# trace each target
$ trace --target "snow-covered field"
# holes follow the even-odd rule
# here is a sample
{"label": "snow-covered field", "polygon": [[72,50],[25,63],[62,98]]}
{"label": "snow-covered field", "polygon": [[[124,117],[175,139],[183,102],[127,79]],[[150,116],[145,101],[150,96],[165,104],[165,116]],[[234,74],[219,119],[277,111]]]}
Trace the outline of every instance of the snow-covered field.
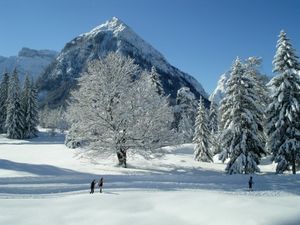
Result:
{"label": "snow-covered field", "polygon": [[[39,137],[29,141],[8,140],[4,136],[0,136],[0,224],[7,225],[48,225],[59,224],[82,225],[86,224],[123,225],[143,224],[148,225],[171,225],[226,224],[230,225],[239,224],[247,225],[256,224],[282,225],[287,224],[296,225],[300,224],[300,176],[287,174],[281,175],[274,175],[275,165],[270,163],[268,159],[263,159],[261,167],[262,173],[254,176],[254,192],[247,192],[248,175],[228,175],[223,173],[225,165],[219,162],[212,164],[193,161],[192,145],[187,145],[166,148],[167,154],[163,157],[157,159],[147,160],[137,156],[130,156],[128,169],[116,167],[116,157],[102,158],[92,161],[79,156],[77,151],[66,148],[63,144],[63,136],[59,135],[52,137],[46,132],[42,132]],[[98,179],[104,176],[104,193],[89,194],[89,186],[92,179]]]}

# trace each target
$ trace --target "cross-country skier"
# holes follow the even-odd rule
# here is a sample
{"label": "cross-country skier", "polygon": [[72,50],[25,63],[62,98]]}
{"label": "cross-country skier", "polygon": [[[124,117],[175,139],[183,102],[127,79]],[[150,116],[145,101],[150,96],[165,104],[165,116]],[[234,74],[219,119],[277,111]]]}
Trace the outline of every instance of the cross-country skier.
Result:
{"label": "cross-country skier", "polygon": [[254,182],[253,183],[253,179],[251,175],[250,178],[248,182],[249,186],[249,191],[253,191],[252,186]]}
{"label": "cross-country skier", "polygon": [[91,188],[90,194],[93,194],[94,192],[95,185],[96,183],[95,178],[91,183],[90,190]]}
{"label": "cross-country skier", "polygon": [[99,181],[98,185],[100,189],[100,193],[102,193],[103,183],[103,177],[101,177],[101,179]]}

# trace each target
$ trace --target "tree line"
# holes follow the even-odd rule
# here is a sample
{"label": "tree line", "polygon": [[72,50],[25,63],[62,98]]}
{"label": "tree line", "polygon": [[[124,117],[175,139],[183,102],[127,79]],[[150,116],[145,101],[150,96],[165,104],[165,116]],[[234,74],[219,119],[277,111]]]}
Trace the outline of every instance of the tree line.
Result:
{"label": "tree line", "polygon": [[296,167],[300,161],[300,65],[297,57],[289,39],[284,31],[281,31],[279,37],[273,62],[275,76],[266,84],[259,70],[261,63],[259,58],[252,57],[243,61],[237,58],[233,64],[230,72],[230,76],[226,85],[225,96],[217,107],[213,102],[208,113],[200,99],[197,115],[193,142],[195,143],[195,160],[213,162],[212,156],[219,153],[219,159],[227,163],[226,171],[230,174],[235,173],[250,173],[259,172],[258,165],[262,156],[271,155],[273,161],[277,162],[276,173],[282,173],[290,169],[295,175]]}
{"label": "tree line", "polygon": [[[275,76],[268,82],[260,72],[261,58],[251,57],[245,60],[237,58],[230,69],[230,77],[226,84],[225,96],[218,105],[212,101],[208,110],[201,97],[198,103],[195,96],[186,86],[178,90],[175,107],[170,105],[169,96],[165,95],[163,87],[160,81],[160,76],[154,66],[149,71],[141,69],[131,58],[115,53],[109,53],[105,58],[92,61],[87,66],[87,70],[78,81],[78,88],[71,93],[66,114],[64,108],[60,108],[55,111],[45,108],[40,112],[42,125],[54,129],[58,127],[62,130],[69,129],[65,141],[67,146],[73,148],[80,146],[88,156],[94,157],[100,154],[116,154],[119,164],[126,167],[128,153],[138,153],[146,157],[151,157],[156,154],[162,154],[160,150],[163,146],[193,142],[195,144],[194,155],[196,161],[213,162],[214,155],[218,155],[220,160],[227,163],[226,172],[230,174],[237,173],[252,173],[259,172],[259,164],[262,157],[268,155],[277,163],[276,172],[280,173],[292,169],[294,174],[300,161],[300,63],[286,34],[283,30],[279,36],[273,63]],[[33,82],[27,76],[21,91],[16,69],[11,75],[4,73],[0,88],[0,133],[7,133],[8,138],[22,139],[36,136],[38,123],[37,92]]]}
{"label": "tree line", "polygon": [[37,91],[34,84],[33,80],[30,80],[28,75],[26,76],[22,90],[20,83],[17,70],[15,68],[12,74],[4,73],[0,86],[0,133],[6,133],[8,138],[15,139],[26,139],[36,137],[38,132],[37,128],[38,124],[38,116],[37,95]]}

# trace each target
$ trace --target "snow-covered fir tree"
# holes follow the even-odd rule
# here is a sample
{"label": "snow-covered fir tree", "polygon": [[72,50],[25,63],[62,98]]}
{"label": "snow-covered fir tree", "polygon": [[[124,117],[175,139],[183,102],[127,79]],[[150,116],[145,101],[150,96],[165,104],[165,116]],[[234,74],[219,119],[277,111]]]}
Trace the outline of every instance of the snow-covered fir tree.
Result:
{"label": "snow-covered fir tree", "polygon": [[298,59],[298,57],[295,52],[290,41],[287,37],[287,36],[286,32],[282,30],[279,35],[279,38],[277,42],[276,49],[277,47],[276,53],[274,57],[273,64],[274,68],[273,71],[277,73],[282,73],[288,69],[294,69],[298,71],[300,70],[300,65]]}
{"label": "snow-covered fir tree", "polygon": [[23,120],[24,124],[23,137],[25,138],[29,138],[36,137],[38,132],[37,128],[38,124],[38,117],[37,96],[37,92],[34,86],[34,82],[29,80],[29,76],[27,75],[24,82],[24,86],[22,96],[22,109],[23,107],[24,116]]}
{"label": "snow-covered fir tree", "polygon": [[19,80],[17,70],[15,69],[9,80],[8,94],[7,105],[6,130],[7,129],[8,138],[15,139],[21,139],[23,138],[24,130],[24,113],[22,108],[21,93]]}
{"label": "snow-covered fir tree", "polygon": [[[92,150],[89,152],[93,156],[106,153],[116,154],[118,158],[119,164],[126,167],[128,150],[133,153],[137,152],[146,157],[152,153],[157,151],[159,147],[172,144],[174,136],[170,129],[173,118],[173,114],[171,109],[168,104],[168,99],[158,94],[156,90],[156,86],[150,81],[150,75],[140,75],[140,70],[138,66],[134,64],[134,60],[115,53],[110,53],[107,57],[101,60],[93,61],[88,67],[87,73],[83,75],[79,82],[80,90],[72,92],[73,100],[68,110],[68,119],[71,125],[66,141],[67,145],[73,147],[86,144]],[[137,80],[133,79],[135,77],[141,77]]]}
{"label": "snow-covered fir tree", "polygon": [[194,145],[195,143],[194,154],[195,160],[199,161],[208,162],[212,162],[213,160],[213,153],[211,152],[210,145],[210,131],[208,125],[208,118],[207,111],[203,103],[203,102],[202,98],[200,98],[195,124],[195,130],[193,140]]}
{"label": "snow-covered fir tree", "polygon": [[160,79],[160,75],[157,72],[156,68],[153,66],[152,66],[150,74],[151,80],[151,81],[154,85],[156,88],[158,94],[160,95],[164,95],[164,92],[162,84]]}
{"label": "snow-covered fir tree", "polygon": [[225,94],[225,98],[221,102],[221,119],[223,126],[221,138],[223,151],[220,156],[223,161],[229,156],[230,159],[225,170],[230,174],[235,173],[252,173],[260,171],[259,170],[258,166],[261,156],[266,153],[264,151],[263,138],[258,130],[262,125],[262,120],[263,110],[259,100],[258,94],[255,91],[253,78],[246,73],[245,67],[239,59],[236,59],[232,67],[231,77],[229,79],[227,85],[228,87]]}
{"label": "snow-covered fir tree", "polygon": [[270,92],[271,90],[270,103],[266,111],[267,121],[267,126],[266,130],[268,138],[268,148],[271,153],[272,151],[273,160],[278,163],[276,169],[276,173],[282,173],[291,167],[294,174],[296,173],[296,165],[300,158],[300,79],[298,58],[295,53],[295,51],[292,46],[284,31],[281,30],[277,44],[277,50],[273,61],[275,76],[269,83]]}
{"label": "snow-covered fir tree", "polygon": [[219,129],[219,125],[218,106],[215,102],[211,102],[209,112],[209,128],[212,133],[217,133]]}
{"label": "snow-covered fir tree", "polygon": [[195,119],[197,112],[197,101],[194,94],[192,93],[188,87],[182,87],[177,91],[176,105],[174,108],[175,121],[174,122],[175,125],[173,125],[178,132],[181,136],[181,142],[184,143],[191,143],[193,138],[194,130]]}
{"label": "snow-covered fir tree", "polygon": [[260,73],[261,63],[262,65],[262,59],[258,57],[249,57],[249,58],[245,60],[244,67],[244,75],[250,78],[251,78],[253,87],[253,91],[256,95],[257,99],[256,102],[260,107],[263,111],[263,113],[257,113],[256,115],[258,123],[257,122],[258,128],[258,134],[263,142],[263,145],[265,145],[266,141],[265,133],[264,129],[265,125],[264,110],[266,109],[268,102],[269,97],[268,95],[268,91],[266,85],[267,77]]}
{"label": "snow-covered fir tree", "polygon": [[7,112],[7,105],[8,91],[9,81],[9,77],[8,73],[4,73],[2,77],[2,80],[0,84],[0,133],[6,133],[5,120],[6,122]]}
{"label": "snow-covered fir tree", "polygon": [[208,120],[208,126],[210,133],[210,144],[211,151],[215,154],[219,153],[220,149],[219,142],[219,117],[218,106],[215,102],[211,102],[209,111]]}
{"label": "snow-covered fir tree", "polygon": [[253,79],[253,83],[254,85],[255,91],[258,95],[260,104],[262,104],[262,107],[265,108],[267,104],[268,100],[268,91],[266,87],[267,82],[268,84],[269,79],[268,77],[262,74],[261,74],[260,70],[262,62],[262,59],[258,57],[248,57],[250,58],[246,59],[244,64],[245,70],[245,74]]}

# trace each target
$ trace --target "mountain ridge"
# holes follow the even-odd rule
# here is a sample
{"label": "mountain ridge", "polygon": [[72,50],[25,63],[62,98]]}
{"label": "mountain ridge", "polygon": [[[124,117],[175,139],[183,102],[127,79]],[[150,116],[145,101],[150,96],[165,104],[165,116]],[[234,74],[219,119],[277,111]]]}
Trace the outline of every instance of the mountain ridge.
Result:
{"label": "mountain ridge", "polygon": [[182,86],[188,86],[198,99],[200,95],[206,99],[209,97],[199,82],[193,77],[168,63],[164,56],[139,36],[127,25],[118,18],[114,17],[113,18],[98,26],[88,32],[81,34],[68,42],[51,65],[47,69],[39,80],[40,95],[42,103],[50,105],[57,106],[65,102],[69,95],[70,90],[74,88],[81,73],[85,71],[87,63],[92,60],[102,58],[106,56],[108,52],[116,52],[134,59],[136,63],[143,69],[150,70],[152,66],[156,67],[157,71],[161,76],[163,86],[166,94],[170,94],[172,101],[174,105],[177,92]]}
{"label": "mountain ridge", "polygon": [[47,67],[54,60],[58,53],[58,52],[51,50],[37,50],[25,47],[23,47],[18,53],[18,55],[14,56],[5,57],[0,55],[0,79],[4,72],[10,73],[16,68],[19,74],[20,79],[22,82],[27,74],[35,80]]}

